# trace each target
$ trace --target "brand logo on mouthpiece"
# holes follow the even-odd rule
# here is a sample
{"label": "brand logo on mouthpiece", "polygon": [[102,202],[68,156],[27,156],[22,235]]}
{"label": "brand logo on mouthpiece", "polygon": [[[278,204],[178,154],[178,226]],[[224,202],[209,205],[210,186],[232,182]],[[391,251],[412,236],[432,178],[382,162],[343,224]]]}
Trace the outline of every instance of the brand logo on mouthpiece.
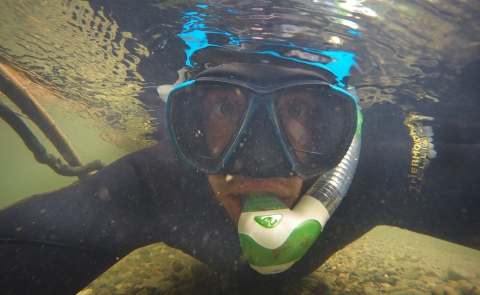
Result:
{"label": "brand logo on mouthpiece", "polygon": [[281,214],[275,214],[271,215],[267,215],[259,216],[255,216],[254,219],[257,223],[263,227],[268,228],[272,228],[278,225],[281,221],[283,217],[283,215]]}

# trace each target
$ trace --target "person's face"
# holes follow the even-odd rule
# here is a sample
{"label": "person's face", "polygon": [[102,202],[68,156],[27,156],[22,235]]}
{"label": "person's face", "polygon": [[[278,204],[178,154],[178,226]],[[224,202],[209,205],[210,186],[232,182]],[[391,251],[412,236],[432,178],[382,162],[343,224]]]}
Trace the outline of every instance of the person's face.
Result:
{"label": "person's face", "polygon": [[277,196],[286,206],[290,207],[298,196],[300,192],[303,182],[301,178],[295,176],[287,178],[280,177],[264,178],[255,178],[239,175],[227,175],[214,174],[206,176],[215,194],[233,221],[237,224],[243,209],[242,195],[253,192],[268,192]]}
{"label": "person's face", "polygon": [[[247,104],[247,96],[237,88],[226,90],[211,90],[204,98],[204,114],[206,138],[207,145],[213,157],[218,156],[230,140],[235,131],[245,109]],[[298,150],[309,150],[311,143],[311,135],[312,131],[310,126],[312,111],[315,107],[315,102],[312,94],[305,92],[299,92],[280,95],[276,98],[278,102],[278,109],[280,121],[284,128],[291,144]],[[305,155],[302,153],[296,153],[300,160],[305,160]]]}
{"label": "person's face", "polygon": [[[243,208],[243,201],[241,196],[252,192],[268,192],[277,196],[286,206],[290,207],[299,195],[303,182],[301,178],[295,176],[289,177],[254,178],[240,175],[226,175],[215,174],[206,176],[216,196],[235,223],[237,224]],[[204,118],[207,123],[205,127],[206,135],[206,142],[212,156],[217,156],[228,143],[240,120],[248,98],[238,89],[214,90],[208,93],[204,101]],[[310,141],[308,126],[310,111],[313,107],[313,97],[304,92],[295,94],[281,95],[277,98],[280,115],[289,135],[289,139],[298,149],[304,149],[309,145]]]}

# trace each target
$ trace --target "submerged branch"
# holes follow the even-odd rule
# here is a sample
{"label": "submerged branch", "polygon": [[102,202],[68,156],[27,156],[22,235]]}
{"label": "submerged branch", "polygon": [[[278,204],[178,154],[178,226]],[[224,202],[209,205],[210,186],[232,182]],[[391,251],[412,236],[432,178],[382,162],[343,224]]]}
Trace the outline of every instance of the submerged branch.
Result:
{"label": "submerged branch", "polygon": [[64,176],[74,176],[85,175],[89,173],[100,169],[105,166],[100,160],[96,160],[87,164],[79,166],[71,167],[61,162],[61,159],[57,158],[53,155],[47,152],[44,146],[40,143],[36,137],[24,122],[6,105],[0,101],[0,117],[6,121],[22,139],[29,150],[33,153],[35,158],[39,163],[48,165],[51,168],[57,173]]}

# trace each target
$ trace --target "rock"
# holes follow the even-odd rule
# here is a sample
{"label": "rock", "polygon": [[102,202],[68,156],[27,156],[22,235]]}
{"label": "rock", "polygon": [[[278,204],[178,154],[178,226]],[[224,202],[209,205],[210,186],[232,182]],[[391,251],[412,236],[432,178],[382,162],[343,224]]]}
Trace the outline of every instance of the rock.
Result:
{"label": "rock", "polygon": [[112,266],[109,270],[110,271],[115,272],[119,271],[122,267],[124,263],[123,264],[123,260],[120,262],[118,262]]}
{"label": "rock", "polygon": [[472,277],[467,280],[469,282],[475,285],[480,288],[480,273],[479,273],[475,276],[477,277]]}
{"label": "rock", "polygon": [[413,287],[418,288],[424,289],[426,288],[426,284],[422,281],[415,281],[414,284],[412,284]]}
{"label": "rock", "polygon": [[356,276],[350,276],[349,280],[352,282],[356,282],[356,283],[364,281],[363,280],[363,278]]}
{"label": "rock", "polygon": [[339,276],[335,279],[335,284],[341,287],[345,286],[349,281],[347,277],[343,277]]}
{"label": "rock", "polygon": [[411,262],[417,262],[421,260],[419,258],[415,256],[411,256],[409,260]]}
{"label": "rock", "polygon": [[164,283],[158,286],[157,287],[157,294],[164,294],[171,291],[174,288],[175,284],[169,281],[165,281]]}
{"label": "rock", "polygon": [[421,276],[424,276],[425,274],[425,269],[421,267],[416,267],[414,268],[415,272],[417,272],[421,274]]}
{"label": "rock", "polygon": [[399,280],[400,281],[398,281],[395,283],[395,287],[400,287],[409,286],[404,282]]}
{"label": "rock", "polygon": [[426,294],[418,290],[412,289],[407,289],[405,290],[397,291],[388,293],[388,295],[423,295]]}
{"label": "rock", "polygon": [[480,295],[480,286],[475,285],[470,282],[465,281],[461,281],[455,288],[455,289],[459,290],[463,293],[461,294],[476,295]]}
{"label": "rock", "polygon": [[393,286],[393,284],[394,286],[396,281],[393,279],[379,275],[374,275],[372,278],[373,281],[377,283],[387,283]]}
{"label": "rock", "polygon": [[333,270],[331,271],[337,275],[341,273],[341,270],[337,268],[333,268],[335,269],[331,269]]}
{"label": "rock", "polygon": [[176,260],[172,263],[172,267],[173,271],[177,272],[181,272],[185,267],[184,264]]}
{"label": "rock", "polygon": [[362,294],[368,294],[366,295],[375,294],[378,293],[375,291],[374,284],[371,282],[367,282],[369,283],[362,284]]}
{"label": "rock", "polygon": [[149,256],[150,254],[150,249],[147,247],[145,247],[138,250],[139,255],[144,256]]}
{"label": "rock", "polygon": [[414,280],[418,279],[422,274],[419,272],[413,272],[415,273],[404,274],[404,276],[403,276],[405,279]]}
{"label": "rock", "polygon": [[[112,278],[110,281],[110,283],[115,285],[120,284],[123,280],[124,282],[124,277],[122,275],[118,275],[113,277]],[[78,293],[77,295],[79,295]]]}
{"label": "rock", "polygon": [[388,276],[394,276],[398,275],[398,272],[394,269],[387,269],[386,273],[387,273]]}
{"label": "rock", "polygon": [[135,285],[135,284],[130,283],[126,283],[124,284],[119,284],[115,286],[116,291],[115,292],[114,294],[117,295],[130,294]]}
{"label": "rock", "polygon": [[141,255],[138,260],[139,263],[148,263],[152,261],[152,260],[149,255]]}
{"label": "rock", "polygon": [[324,270],[326,272],[332,272],[333,270],[333,268],[331,267],[325,267]]}
{"label": "rock", "polygon": [[449,286],[444,285],[440,285],[431,291],[431,294],[434,295],[459,295],[459,292],[458,292],[453,288]]}
{"label": "rock", "polygon": [[371,266],[372,267],[368,267],[367,271],[372,274],[374,273],[378,273],[379,271],[379,269],[375,267]]}
{"label": "rock", "polygon": [[355,284],[351,286],[351,290],[355,292],[357,293],[355,294],[361,294],[362,290],[362,287],[357,284]]}
{"label": "rock", "polygon": [[376,286],[380,288],[380,287],[384,289],[382,290],[390,289],[391,287],[391,285],[387,283],[377,283]]}
{"label": "rock", "polygon": [[325,280],[320,280],[314,288],[313,291],[314,294],[320,294],[318,295],[324,294],[331,291],[332,289],[332,284],[329,282]]}
{"label": "rock", "polygon": [[465,280],[469,278],[470,276],[468,273],[468,272],[461,268],[453,265],[450,265],[447,269],[447,279],[452,280],[460,280],[464,279]]}
{"label": "rock", "polygon": [[[134,294],[138,295],[154,295],[158,292],[156,292],[156,288],[147,287],[147,288],[138,289],[140,290]],[[135,292],[137,290],[136,288]]]}
{"label": "rock", "polygon": [[148,272],[144,271],[140,271],[135,274],[137,278],[147,279],[150,278],[150,274]]}
{"label": "rock", "polygon": [[389,268],[388,267],[388,263],[384,261],[383,261],[377,264],[377,266],[378,268],[383,269]]}
{"label": "rock", "polygon": [[[159,286],[163,285],[167,278],[168,280],[169,278],[170,277],[159,276],[152,274],[150,279],[148,279],[144,280],[142,284],[140,286],[143,288],[150,288],[154,287],[156,288]],[[157,292],[158,294],[158,289]],[[96,293],[95,295],[97,295]]]}
{"label": "rock", "polygon": [[443,281],[439,278],[435,277],[431,277],[425,276],[426,277],[422,277],[422,281],[427,284],[430,283],[438,284],[442,282]]}
{"label": "rock", "polygon": [[368,271],[362,270],[355,270],[350,273],[351,276],[364,277],[368,275],[369,273]]}
{"label": "rock", "polygon": [[93,294],[93,290],[89,288],[85,289],[77,293],[77,295],[91,295]]}
{"label": "rock", "polygon": [[397,282],[402,280],[402,277],[398,276],[389,276],[390,279],[395,281],[397,284]]}
{"label": "rock", "polygon": [[302,279],[300,284],[305,288],[308,290],[313,290],[316,286],[318,282],[319,278],[313,275],[308,275],[310,276],[305,277]]}
{"label": "rock", "polygon": [[396,291],[401,291],[409,289],[409,286],[407,285],[404,285],[400,286],[391,287],[387,290],[385,290],[389,293],[398,292]]}
{"label": "rock", "polygon": [[433,277],[440,278],[441,276],[438,272],[431,270],[427,270],[429,271],[426,271],[425,275],[429,277]]}
{"label": "rock", "polygon": [[109,288],[105,285],[102,286],[97,288],[93,288],[94,293],[91,294],[98,295],[110,295],[114,294],[115,290],[114,288]]}
{"label": "rock", "polygon": [[[143,279],[136,276],[137,275],[130,272],[126,272],[128,273],[125,273],[125,277],[124,282],[117,285],[131,285],[135,286],[143,283]],[[115,288],[119,289],[116,287],[115,287]]]}

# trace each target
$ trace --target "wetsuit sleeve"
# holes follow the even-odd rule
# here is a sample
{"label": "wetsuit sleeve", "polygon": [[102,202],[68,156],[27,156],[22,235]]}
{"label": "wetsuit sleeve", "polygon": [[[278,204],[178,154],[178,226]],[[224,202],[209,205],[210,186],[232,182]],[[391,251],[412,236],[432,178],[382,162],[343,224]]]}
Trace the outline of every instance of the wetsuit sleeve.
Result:
{"label": "wetsuit sleeve", "polygon": [[[431,106],[421,113],[402,113],[397,106],[376,106],[369,113],[370,128],[362,148],[362,165],[357,172],[358,179],[352,187],[357,194],[363,195],[361,209],[368,212],[370,208],[377,208],[369,216],[375,223],[395,226],[480,250],[480,203],[478,179],[480,172],[480,144],[478,137],[480,126],[468,117],[466,111],[439,105]],[[380,114],[389,114],[390,119]]]}
{"label": "wetsuit sleeve", "polygon": [[162,219],[164,207],[161,201],[164,187],[172,185],[176,180],[177,162],[169,156],[162,156],[162,146],[156,145],[121,159],[80,183],[55,192],[30,197],[0,211],[0,283],[2,294],[75,294],[124,256],[139,247],[162,240],[167,221]]}
{"label": "wetsuit sleeve", "polygon": [[304,257],[292,267],[294,274],[307,275],[328,260],[333,254],[359,238],[378,225],[386,225],[395,226],[480,250],[480,202],[478,176],[480,172],[480,146],[478,139],[480,128],[467,124],[459,124],[452,120],[450,109],[447,118],[436,115],[411,117],[398,107],[391,104],[376,104],[368,109],[363,109],[362,144],[358,166],[352,184],[342,202],[327,223],[319,237]]}
{"label": "wetsuit sleeve", "polygon": [[[480,250],[480,200],[478,178],[480,174],[480,142],[478,138],[480,131],[478,124],[468,122],[467,112],[449,109],[448,117],[434,114],[430,117],[426,116],[407,116],[403,122],[409,138],[405,157],[397,166],[403,169],[397,172],[396,190],[389,190],[383,199],[385,208],[390,213],[388,224],[396,226]],[[455,117],[459,115],[464,117]]]}

